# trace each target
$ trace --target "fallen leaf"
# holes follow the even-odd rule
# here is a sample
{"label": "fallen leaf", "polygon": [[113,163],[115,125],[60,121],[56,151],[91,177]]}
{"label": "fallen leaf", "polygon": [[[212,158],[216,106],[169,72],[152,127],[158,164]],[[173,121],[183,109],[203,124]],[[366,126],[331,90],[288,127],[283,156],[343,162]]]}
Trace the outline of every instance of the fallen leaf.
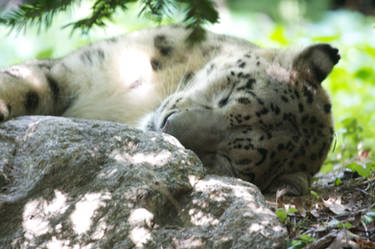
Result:
{"label": "fallen leaf", "polygon": [[359,156],[359,160],[362,161],[366,160],[369,156],[370,152],[371,154],[371,149],[368,149],[361,151]]}
{"label": "fallen leaf", "polygon": [[356,243],[351,239],[355,238],[354,234],[351,233],[344,229],[345,230],[341,230],[337,235],[335,239],[327,248],[334,249],[350,248],[353,249],[360,249],[360,248],[359,244]]}
{"label": "fallen leaf", "polygon": [[328,245],[332,243],[332,241],[337,237],[337,233],[338,232],[334,231],[330,233],[315,241],[306,246],[306,249],[323,249],[328,248]]}
{"label": "fallen leaf", "polygon": [[348,205],[343,205],[341,202],[341,196],[335,198],[333,197],[331,197],[327,200],[323,200],[324,206],[326,207],[335,214],[338,215],[343,215],[348,213],[351,209]]}
{"label": "fallen leaf", "polygon": [[358,244],[359,244],[360,248],[370,249],[373,248],[371,249],[375,248],[375,242],[369,241],[370,240],[365,240],[361,238],[358,238],[356,239]]}
{"label": "fallen leaf", "polygon": [[320,216],[318,211],[314,209],[310,210],[308,214],[309,214],[313,217],[315,218],[319,218]]}

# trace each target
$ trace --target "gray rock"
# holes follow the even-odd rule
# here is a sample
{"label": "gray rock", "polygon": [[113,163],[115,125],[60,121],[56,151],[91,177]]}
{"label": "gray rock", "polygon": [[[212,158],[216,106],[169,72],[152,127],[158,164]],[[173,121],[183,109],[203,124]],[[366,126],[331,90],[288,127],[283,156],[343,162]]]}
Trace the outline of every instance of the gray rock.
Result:
{"label": "gray rock", "polygon": [[183,148],[176,139],[167,135],[132,129],[124,125],[110,122],[35,116],[16,119],[0,125],[0,248],[122,248],[285,248],[286,231],[267,207],[259,190],[252,184],[233,178],[207,175],[199,159],[190,151]]}

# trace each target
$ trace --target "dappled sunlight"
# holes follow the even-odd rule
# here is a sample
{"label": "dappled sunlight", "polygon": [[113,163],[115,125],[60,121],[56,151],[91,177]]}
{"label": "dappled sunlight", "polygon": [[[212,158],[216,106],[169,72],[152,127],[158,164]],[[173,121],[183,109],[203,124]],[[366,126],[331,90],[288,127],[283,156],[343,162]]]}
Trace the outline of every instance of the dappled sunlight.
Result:
{"label": "dappled sunlight", "polygon": [[102,218],[95,226],[95,231],[92,233],[91,238],[94,240],[98,240],[102,239],[105,235],[105,232],[109,230],[113,229],[113,225],[109,224],[108,224],[103,220],[106,218]]}
{"label": "dappled sunlight", "polygon": [[[274,213],[267,207],[262,199],[259,199],[261,195],[260,193],[257,194],[255,189],[250,187],[246,182],[233,181],[233,179],[225,178],[222,179],[209,177],[198,182],[195,187],[195,192],[200,194],[192,198],[192,203],[187,211],[190,223],[196,226],[211,227],[217,227],[218,230],[225,229],[217,226],[222,226],[228,228],[236,224],[242,226],[250,234],[261,234],[267,237],[272,237],[272,233],[282,234],[283,227],[274,222]],[[242,217],[236,217],[237,213]]]}
{"label": "dappled sunlight", "polygon": [[197,176],[193,175],[189,175],[188,177],[190,185],[193,186],[194,186],[198,183],[199,179]]}
{"label": "dappled sunlight", "polygon": [[130,233],[129,236],[130,240],[135,244],[137,248],[143,248],[143,245],[152,240],[152,228],[154,216],[151,212],[144,208],[139,208],[135,209],[132,209],[128,219],[128,222],[131,227]]}
{"label": "dappled sunlight", "polygon": [[[24,78],[22,79],[31,78],[35,78],[35,72],[32,71],[31,68],[30,68],[26,66],[13,66],[7,69],[7,70],[11,72],[11,73],[15,75],[19,78]],[[33,82],[34,81],[30,82],[33,83]]]}
{"label": "dappled sunlight", "polygon": [[[70,246],[70,242],[69,240],[65,240],[57,239],[56,236],[54,236],[50,239],[51,240],[47,242],[46,247],[49,249],[68,249],[73,248]],[[83,248],[85,247],[81,247],[79,248]]]}
{"label": "dappled sunlight", "polygon": [[174,137],[170,135],[166,134],[165,134],[162,139],[167,142],[171,144],[180,148],[184,148],[180,142]]}
{"label": "dappled sunlight", "polygon": [[[55,197],[50,201],[40,198],[30,201],[25,205],[23,213],[23,226],[25,233],[25,238],[30,242],[25,242],[25,245],[30,243],[37,237],[50,233],[62,233],[63,227],[61,223],[55,225],[51,222],[54,217],[57,219],[65,213],[72,204],[67,202],[69,196],[61,191],[57,190],[54,191]],[[74,210],[69,217],[71,222],[73,231],[78,235],[83,235],[89,231],[92,225],[92,219],[96,211],[101,207],[105,206],[105,201],[111,199],[111,194],[107,192],[103,193],[88,193],[82,197],[82,199],[75,204]],[[46,242],[45,247],[50,248],[58,249],[61,248],[71,248],[69,240],[62,240],[53,236],[50,240]],[[101,220],[95,226],[95,230],[91,236],[92,239],[97,240],[102,238],[108,226],[105,222]]]}
{"label": "dappled sunlight", "polygon": [[[281,233],[283,229],[283,227],[281,226],[272,226],[270,230],[269,230],[266,228],[271,226],[270,222],[266,220],[263,221],[259,223],[255,222],[251,223],[247,229],[249,232],[250,233],[260,233],[264,235],[265,236],[272,236],[271,232],[272,233]],[[258,210],[252,211],[258,214],[269,215],[273,215],[269,209],[267,209],[263,208],[262,210],[256,209]],[[247,218],[251,219],[251,215]],[[244,218],[246,218],[246,215],[244,215]]]}
{"label": "dappled sunlight", "polygon": [[151,212],[144,208],[139,208],[132,210],[129,216],[128,221],[130,225],[134,226],[138,225],[142,226],[144,225],[151,226],[154,218],[154,216]]}
{"label": "dappled sunlight", "polygon": [[25,205],[23,213],[23,227],[25,231],[25,236],[27,239],[31,239],[36,236],[39,236],[48,232],[52,229],[49,221],[50,217],[56,216],[56,215],[64,213],[67,208],[68,207],[66,203],[67,199],[67,195],[59,190],[55,190],[55,197],[52,201],[48,201],[42,198],[30,201]]}
{"label": "dappled sunlight", "polygon": [[266,70],[267,74],[274,80],[284,83],[289,83],[293,77],[294,76],[292,72],[287,70],[278,64],[274,63],[273,62]]}
{"label": "dappled sunlight", "polygon": [[40,122],[41,121],[37,120],[33,122],[31,122],[29,123],[27,131],[24,136],[23,138],[24,140],[25,141],[33,136],[37,130],[37,127]]}
{"label": "dappled sunlight", "polygon": [[120,163],[131,164],[139,164],[146,163],[151,165],[160,166],[167,164],[169,160],[173,159],[173,153],[167,150],[163,150],[158,152],[147,152],[149,153],[139,152],[132,155],[126,152],[123,152],[119,150],[116,150],[111,153],[110,157]]}
{"label": "dappled sunlight", "polygon": [[264,228],[259,224],[255,223],[253,223],[253,225],[252,223],[248,229],[250,232],[256,232]]}
{"label": "dappled sunlight", "polygon": [[119,60],[118,65],[120,65],[118,72],[118,74],[122,82],[127,82],[130,88],[133,86],[129,85],[140,79],[145,82],[150,83],[152,70],[150,62],[150,56],[142,49],[144,48],[138,49],[130,47],[126,49],[121,48],[119,55],[121,55],[116,58]]}
{"label": "dappled sunlight", "polygon": [[75,209],[71,215],[70,214],[70,219],[73,225],[72,227],[74,231],[78,234],[82,234],[86,232],[90,229],[92,222],[92,218],[96,210],[105,205],[105,200],[109,200],[111,198],[111,194],[107,192],[108,193],[88,193],[75,205]]}
{"label": "dappled sunlight", "polygon": [[144,248],[144,246],[143,245],[152,240],[152,235],[149,229],[147,229],[143,227],[135,227],[130,231],[130,235],[129,236],[131,240],[136,246],[136,248]]}
{"label": "dappled sunlight", "polygon": [[119,169],[117,168],[112,168],[111,170],[102,172],[98,174],[98,177],[106,178],[110,178],[115,176],[119,171]]}
{"label": "dappled sunlight", "polygon": [[[282,227],[274,224],[272,213],[268,209],[259,207],[257,203],[257,195],[248,183],[227,177],[210,176],[200,180],[195,176],[190,175],[189,180],[195,189],[185,196],[185,200],[181,202],[180,198],[170,193],[170,186],[164,186],[167,193],[160,189],[160,182],[156,193],[152,182],[151,191],[147,187],[141,192],[139,187],[129,186],[122,190],[120,196],[114,192],[90,192],[73,198],[60,190],[55,190],[53,198],[47,200],[40,198],[26,203],[24,213],[25,247],[36,246],[49,249],[94,248],[103,245],[113,236],[114,240],[122,245],[129,243],[136,248],[148,248],[152,245],[158,245],[160,236],[177,248],[201,248],[212,243],[219,246],[226,244],[234,246],[239,238],[246,240],[252,236],[262,236],[266,239],[272,237],[272,231],[283,235]],[[154,163],[150,160],[165,160],[170,156],[167,152],[159,159],[152,153],[136,153],[135,163]],[[144,204],[149,200],[157,204],[161,195],[166,195],[169,202],[161,201],[154,210]],[[110,175],[116,178],[121,170],[109,169]],[[213,238],[206,238],[208,229]],[[139,196],[143,197],[145,202],[138,200]]]}
{"label": "dappled sunlight", "polygon": [[190,219],[191,223],[197,226],[203,226],[214,225],[218,225],[219,223],[219,219],[212,214],[207,212],[204,212],[199,209],[196,209],[194,208],[189,210]]}
{"label": "dappled sunlight", "polygon": [[174,244],[177,248],[202,248],[207,244],[200,238],[196,238],[190,237],[192,238],[182,239],[178,240],[174,238],[172,240]]}
{"label": "dappled sunlight", "polygon": [[244,181],[245,185],[239,185],[241,186],[230,184],[224,181],[212,178],[207,179],[209,180],[203,180],[197,184],[196,189],[198,191],[206,192],[210,191],[211,192],[210,197],[211,200],[214,200],[220,202],[220,201],[224,201],[227,194],[220,191],[213,191],[216,185],[221,187],[230,189],[237,198],[254,199],[254,196],[248,191],[249,187],[245,184],[248,184]]}
{"label": "dappled sunlight", "polygon": [[165,150],[159,153],[151,153],[147,154],[143,153],[138,153],[134,155],[133,156],[133,162],[136,163],[144,163],[144,162],[160,166],[166,164],[171,157],[172,157],[172,153],[168,151]]}

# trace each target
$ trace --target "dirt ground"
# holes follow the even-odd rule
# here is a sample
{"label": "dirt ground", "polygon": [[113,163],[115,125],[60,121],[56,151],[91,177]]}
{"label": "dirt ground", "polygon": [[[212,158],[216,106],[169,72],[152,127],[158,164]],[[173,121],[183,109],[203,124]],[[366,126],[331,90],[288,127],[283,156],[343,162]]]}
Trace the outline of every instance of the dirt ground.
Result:
{"label": "dirt ground", "polygon": [[318,174],[316,180],[313,184],[311,194],[300,197],[291,197],[283,195],[282,190],[275,195],[266,197],[268,203],[288,229],[290,242],[289,249],[303,248],[314,249],[321,249],[325,248],[336,249],[340,249],[375,248],[375,175],[366,178],[360,177],[357,173],[347,170],[342,169],[328,174]]}

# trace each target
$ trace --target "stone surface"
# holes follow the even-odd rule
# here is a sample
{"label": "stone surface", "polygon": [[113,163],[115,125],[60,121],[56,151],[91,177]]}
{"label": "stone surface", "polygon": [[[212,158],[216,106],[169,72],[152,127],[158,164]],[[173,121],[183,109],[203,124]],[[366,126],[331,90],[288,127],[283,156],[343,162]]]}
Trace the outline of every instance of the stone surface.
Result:
{"label": "stone surface", "polygon": [[0,125],[0,248],[122,248],[285,248],[286,230],[280,225],[275,216],[267,207],[261,194],[254,185],[234,178],[206,175],[200,161],[193,152],[185,149],[171,136],[132,129],[124,125],[110,122],[35,116],[16,119]]}

